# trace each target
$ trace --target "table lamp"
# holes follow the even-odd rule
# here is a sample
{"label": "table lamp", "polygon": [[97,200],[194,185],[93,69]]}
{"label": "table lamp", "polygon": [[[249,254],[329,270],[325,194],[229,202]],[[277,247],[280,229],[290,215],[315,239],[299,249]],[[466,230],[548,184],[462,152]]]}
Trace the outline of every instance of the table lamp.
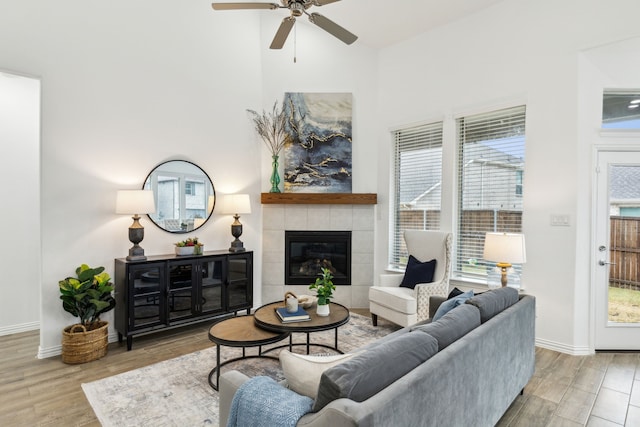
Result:
{"label": "table lamp", "polygon": [[231,234],[235,239],[231,244],[229,251],[232,252],[241,252],[245,251],[243,244],[244,243],[238,239],[242,234],[242,224],[239,222],[240,214],[251,214],[251,209],[249,195],[247,194],[231,194],[223,196],[222,205],[221,213],[226,214],[234,214],[234,221],[231,226]]}
{"label": "table lamp", "polygon": [[116,209],[116,214],[133,214],[133,223],[129,228],[129,239],[133,244],[126,259],[130,261],[141,261],[147,259],[144,253],[144,249],[138,245],[144,239],[144,228],[139,221],[140,217],[139,214],[147,214],[155,212],[155,204],[153,190],[120,190],[117,192]]}
{"label": "table lamp", "polygon": [[501,283],[502,287],[507,286],[507,270],[514,264],[522,264],[526,262],[525,239],[523,234],[513,233],[486,233],[484,244],[483,258],[488,261],[496,262],[496,266],[501,269]]}

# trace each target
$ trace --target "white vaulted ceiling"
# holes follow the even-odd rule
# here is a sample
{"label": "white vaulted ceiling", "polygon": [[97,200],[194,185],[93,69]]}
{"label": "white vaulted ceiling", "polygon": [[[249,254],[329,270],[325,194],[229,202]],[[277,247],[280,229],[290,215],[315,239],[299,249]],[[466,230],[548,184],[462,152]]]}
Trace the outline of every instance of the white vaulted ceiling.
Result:
{"label": "white vaulted ceiling", "polygon": [[[438,26],[457,20],[498,3],[503,0],[342,0],[320,7],[313,7],[312,11],[320,13],[360,37],[357,42],[374,48],[383,48],[418,35]],[[286,16],[286,10],[276,12]],[[274,13],[271,11],[264,11],[260,13]],[[300,19],[304,22],[308,23],[307,19]],[[216,0],[222,2],[231,0]],[[264,0],[268,3],[274,0]]]}

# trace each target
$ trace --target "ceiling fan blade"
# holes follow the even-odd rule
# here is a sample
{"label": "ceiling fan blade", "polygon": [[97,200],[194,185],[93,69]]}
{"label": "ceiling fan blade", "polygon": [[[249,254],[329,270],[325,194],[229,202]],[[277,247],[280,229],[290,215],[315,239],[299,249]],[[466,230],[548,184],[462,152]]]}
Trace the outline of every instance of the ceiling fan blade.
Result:
{"label": "ceiling fan blade", "polygon": [[284,18],[280,26],[277,31],[275,36],[270,46],[270,49],[281,49],[283,46],[289,34],[295,23],[295,18],[291,16]]}
{"label": "ceiling fan blade", "polygon": [[278,4],[272,3],[256,3],[258,2],[248,3],[232,2],[230,3],[212,3],[212,8],[215,10],[229,10],[252,9],[276,9],[280,7]]}
{"label": "ceiling fan blade", "polygon": [[345,43],[349,45],[356,41],[358,37],[339,25],[324,16],[317,13],[311,13],[309,16],[309,21],[318,26],[331,34]]}
{"label": "ceiling fan blade", "polygon": [[314,0],[313,3],[316,6],[321,6],[335,2],[339,1],[341,0]]}

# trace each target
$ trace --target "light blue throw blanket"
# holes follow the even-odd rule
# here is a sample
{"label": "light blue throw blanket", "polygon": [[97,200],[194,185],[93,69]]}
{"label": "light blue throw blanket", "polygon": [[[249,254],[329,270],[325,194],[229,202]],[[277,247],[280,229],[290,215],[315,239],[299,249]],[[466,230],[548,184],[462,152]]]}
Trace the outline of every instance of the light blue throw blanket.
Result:
{"label": "light blue throw blanket", "polygon": [[302,416],[311,411],[313,400],[308,397],[300,395],[284,387],[271,378],[264,376],[257,376],[252,378],[241,385],[233,397],[227,427],[295,427],[296,423]]}

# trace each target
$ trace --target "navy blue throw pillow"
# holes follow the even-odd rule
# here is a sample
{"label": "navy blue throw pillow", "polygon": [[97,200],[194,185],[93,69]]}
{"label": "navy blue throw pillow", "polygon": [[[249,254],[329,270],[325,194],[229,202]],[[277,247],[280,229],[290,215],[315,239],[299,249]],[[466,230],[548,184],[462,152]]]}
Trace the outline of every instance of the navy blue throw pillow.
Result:
{"label": "navy blue throw pillow", "polygon": [[450,299],[454,298],[464,293],[464,292],[459,289],[456,287],[453,288],[448,295],[447,300]]}
{"label": "navy blue throw pillow", "polygon": [[436,259],[424,262],[419,261],[419,260],[411,255],[410,254],[403,279],[399,286],[414,289],[417,283],[432,283],[436,265]]}

